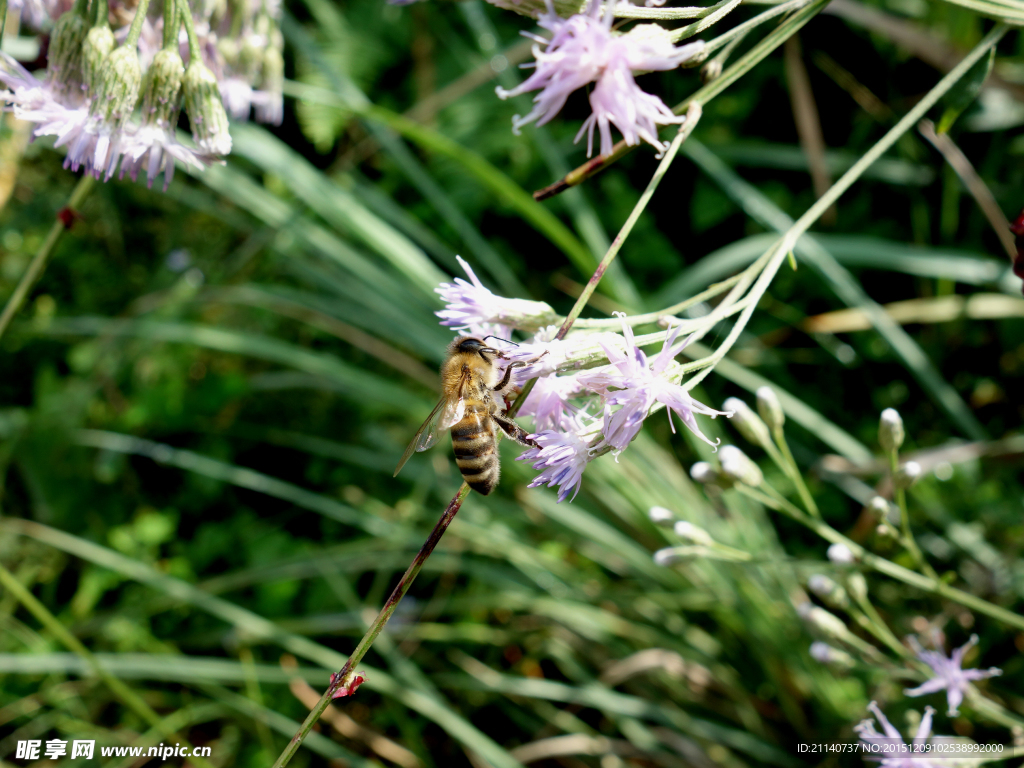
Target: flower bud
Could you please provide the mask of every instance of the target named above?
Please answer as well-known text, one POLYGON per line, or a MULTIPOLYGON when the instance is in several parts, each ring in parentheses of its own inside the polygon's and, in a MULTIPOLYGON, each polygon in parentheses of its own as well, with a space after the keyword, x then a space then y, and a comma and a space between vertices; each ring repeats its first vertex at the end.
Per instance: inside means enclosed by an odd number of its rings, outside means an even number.
POLYGON ((900 415, 894 408, 886 408, 880 416, 879 435, 879 443, 885 451, 890 453, 899 450, 905 438, 904 426, 900 415))
POLYGON ((827 576, 820 574, 816 574, 811 576, 808 582, 808 589, 823 600, 826 604, 833 608, 842 609, 846 608, 849 604, 849 599, 844 589, 832 579, 827 576))
POLYGON ((263 61, 263 54, 266 43, 262 35, 250 34, 245 36, 238 51, 238 67, 250 82, 255 82, 260 75, 263 61))
POLYGON ((862 573, 856 571, 851 571, 846 578, 846 587, 848 592, 856 602, 862 603, 867 600, 868 592, 866 580, 862 573))
POLYGON ((284 61, 281 51, 275 47, 269 47, 264 51, 262 66, 262 89, 265 95, 266 102, 254 105, 256 119, 263 123, 278 125, 283 121, 283 103, 284 61))
POLYGON ((900 467, 895 474, 893 480, 896 487, 902 489, 908 488, 916 482, 922 476, 922 468, 916 461, 908 461, 900 467))
POLYGON ((716 79, 720 76, 723 70, 723 65, 720 59, 713 59, 703 65, 700 71, 700 76, 703 84, 707 84, 716 79))
POLYGON ((99 84, 90 107, 90 114, 95 117, 99 117, 119 129, 127 122, 137 102, 142 80, 142 72, 137 51, 134 46, 121 46, 110 54, 103 66, 99 84))
POLYGON ((736 446, 728 445, 721 448, 719 454, 723 475, 737 481, 753 487, 759 487, 764 481, 763 475, 759 467, 736 446))
POLYGON ((693 480, 699 483, 704 484, 714 482, 718 479, 719 473, 710 463, 701 461, 693 464, 690 471, 690 475, 693 480))
POLYGON ((660 506, 654 506, 649 511, 649 519, 657 525, 667 527, 671 525, 675 519, 675 515, 672 511, 660 506))
POLYGON ((113 33, 108 25, 104 23, 93 27, 88 32, 82 46, 82 63, 83 79, 88 91, 93 94, 98 92, 103 74, 103 66, 116 44, 113 33))
POLYGON ((724 411, 733 411, 732 423, 746 440, 751 443, 763 447, 771 443, 771 437, 767 426, 755 412, 743 401, 738 398, 728 398, 723 404, 724 411))
POLYGON ((190 62, 185 71, 182 86, 185 106, 192 129, 193 137, 202 150, 219 155, 228 155, 231 150, 231 139, 227 118, 216 79, 212 71, 198 59, 190 62))
POLYGON ((827 557, 832 563, 847 565, 855 562, 855 557, 852 551, 845 544, 839 543, 835 543, 830 545, 827 551, 827 557))
POLYGON ((173 129, 176 125, 181 106, 181 90, 184 73, 183 61, 178 51, 173 48, 165 48, 156 53, 147 72, 142 97, 142 116, 143 124, 160 126, 166 128, 173 129))
POLYGON ((815 641, 810 647, 809 652, 812 658, 820 663, 836 667, 842 669, 849 669, 854 667, 856 663, 853 657, 844 651, 840 650, 820 641, 815 641))
POLYGON ((74 100, 80 99, 83 94, 82 47, 89 30, 86 20, 74 11, 64 13, 56 22, 51 33, 48 51, 48 80, 59 93, 74 100))
POLYGON ((798 608, 798 614, 813 629, 830 638, 842 640, 846 638, 850 633, 844 622, 838 617, 828 611, 809 602, 804 602, 798 608))
POLYGON ((880 521, 898 525, 900 521, 900 515, 899 508, 891 502, 880 496, 875 496, 870 500, 868 508, 880 521))
POLYGON ((663 566, 667 566, 682 562, 690 561, 698 558, 698 554, 694 551, 695 547, 669 547, 658 550, 654 554, 653 559, 656 565, 663 566))
POLYGON ((757 405, 758 413, 771 430, 782 429, 785 422, 785 415, 781 405, 776 394, 772 388, 768 386, 762 386, 756 391, 757 405))
POLYGON ((679 537, 692 543, 707 546, 713 546, 715 543, 711 536, 703 529, 687 521, 681 520, 675 523, 673 530, 679 537))

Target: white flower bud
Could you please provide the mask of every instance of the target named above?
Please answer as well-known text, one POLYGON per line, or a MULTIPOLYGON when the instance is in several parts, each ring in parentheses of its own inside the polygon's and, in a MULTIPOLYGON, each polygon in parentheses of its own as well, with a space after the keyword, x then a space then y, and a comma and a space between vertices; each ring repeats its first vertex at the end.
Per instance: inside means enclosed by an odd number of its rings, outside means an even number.
POLYGON ((743 401, 738 398, 728 398, 723 405, 724 410, 733 412, 732 422, 743 437, 750 443, 763 447, 771 443, 770 431, 762 419, 743 401))
POLYGON ((852 668, 856 663, 852 656, 845 652, 820 641, 815 641, 810 647, 809 651, 812 658, 820 663, 844 669, 852 668))
POLYGON ((696 462, 691 468, 690 473, 691 478, 696 482, 704 484, 714 482, 718 479, 718 472, 709 462, 696 462))
POLYGON ((894 408, 886 408, 880 416, 879 435, 879 443, 886 452, 898 451, 904 441, 905 433, 901 415, 894 408))
POLYGON ((915 483, 922 476, 922 468, 916 461, 908 461, 899 468, 895 474, 893 481, 897 488, 906 489, 915 483))
POLYGON ((846 608, 849 604, 849 599, 844 589, 829 577, 821 574, 816 574, 811 576, 808 582, 808 589, 819 597, 831 607, 838 608, 846 608))
POLYGON ((655 552, 653 557, 655 564, 662 566, 666 566, 695 559, 692 547, 668 547, 655 552))
POLYGON ((720 449, 719 456, 723 474, 727 477, 753 487, 759 487, 764 481, 763 475, 759 467, 737 447, 732 445, 727 445, 720 449))
POLYGON ((90 109, 90 114, 95 117, 99 117, 119 129, 123 127, 131 115, 138 100, 142 79, 142 72, 137 50, 134 46, 123 45, 110 53, 103 65, 102 72, 90 109))
POLYGON ((231 150, 231 139, 227 117, 215 75, 201 60, 191 61, 185 71, 182 87, 185 105, 191 126, 194 139, 199 147, 205 151, 218 155, 228 155, 231 150))
POLYGON ((837 564, 851 564, 855 562, 855 558, 853 553, 845 544, 839 543, 835 543, 830 545, 827 551, 827 556, 830 561, 837 564))
POLYGON ((776 394, 772 388, 768 386, 762 386, 756 392, 758 413, 771 430, 782 428, 785 422, 785 414, 776 394))
POLYGON ((868 504, 868 509, 880 520, 895 524, 899 522, 899 509, 887 500, 879 496, 874 496, 868 504))
POLYGON ((849 634, 849 630, 841 619, 828 611, 809 602, 799 605, 798 613, 811 627, 827 637, 835 639, 843 639, 849 634))
POLYGON ((103 75, 103 67, 116 44, 113 33, 108 25, 104 23, 93 27, 88 32, 82 46, 82 64, 83 80, 89 92, 93 94, 98 93, 103 75))
POLYGON ((712 546, 715 542, 707 531, 687 521, 681 520, 675 523, 674 528, 674 532, 681 538, 696 544, 707 546, 712 546))
POLYGON ((666 527, 670 526, 675 519, 675 514, 671 511, 663 507, 655 506, 649 510, 649 519, 657 525, 666 527))

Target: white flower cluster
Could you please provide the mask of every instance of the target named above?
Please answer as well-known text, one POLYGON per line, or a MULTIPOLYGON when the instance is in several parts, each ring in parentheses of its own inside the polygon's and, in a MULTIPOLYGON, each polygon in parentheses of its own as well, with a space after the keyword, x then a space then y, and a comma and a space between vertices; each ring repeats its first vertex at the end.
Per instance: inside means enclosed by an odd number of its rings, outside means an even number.
POLYGON ((436 289, 448 306, 437 313, 443 325, 480 338, 490 334, 508 339, 512 330, 533 332, 529 339, 504 351, 509 362, 532 358, 543 352, 548 353, 536 364, 515 370, 515 381, 521 386, 533 378, 538 379, 518 414, 534 418, 533 438, 540 447, 528 449, 519 459, 530 462, 540 473, 529 486, 559 487, 559 502, 577 494, 586 465, 598 454, 610 451, 616 455, 630 445, 655 405, 665 406, 674 432, 673 412, 699 438, 715 446, 702 432, 694 414, 715 417, 732 413, 714 410, 694 400, 682 385, 675 358, 688 341, 675 341, 680 328, 668 333, 660 351, 651 361, 638 345, 626 317, 622 316, 622 333, 570 334, 565 340, 556 340, 555 313, 548 304, 497 296, 484 287, 467 263, 459 259, 470 280, 457 279, 436 289), (595 344, 609 362, 604 365, 568 374, 564 371, 578 367, 583 356, 593 355, 595 344))
POLYGON ((252 107, 260 121, 278 123, 282 120, 283 39, 278 28, 278 9, 261 0, 246 0, 221 8, 215 3, 196 3, 201 12, 195 18, 185 0, 164 0, 159 17, 147 16, 148 0, 129 8, 116 0, 76 0, 71 8, 59 0, 35 0, 21 3, 21 12, 29 26, 38 26, 47 15, 55 18, 49 44, 46 77, 40 80, 7 54, 0 56, 0 101, 19 118, 34 123, 33 137, 55 136, 55 147, 67 147, 65 167, 108 180, 118 172, 134 179, 144 170, 150 185, 163 172, 165 190, 172 178, 176 162, 198 169, 217 161, 232 150, 226 112, 237 118, 247 118, 252 107), (182 107, 188 114, 195 146, 179 143, 175 131, 182 107), (115 26, 127 17, 131 23, 117 30, 115 26))

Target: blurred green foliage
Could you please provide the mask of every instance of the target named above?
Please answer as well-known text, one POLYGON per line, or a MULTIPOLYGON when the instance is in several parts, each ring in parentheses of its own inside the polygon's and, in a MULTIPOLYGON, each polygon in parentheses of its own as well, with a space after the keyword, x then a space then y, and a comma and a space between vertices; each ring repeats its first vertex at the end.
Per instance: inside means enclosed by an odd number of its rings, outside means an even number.
MULTIPOLYGON (((321 691, 387 595, 461 480, 445 447, 418 456, 393 480, 395 461, 436 398, 436 369, 450 334, 436 324, 433 288, 465 255, 495 292, 546 300, 564 313, 588 275, 459 164, 337 107, 299 100, 278 129, 235 125, 236 152, 225 166, 174 183, 166 194, 122 181, 97 187, 0 349, 0 558, 92 652, 195 744, 211 745, 214 765, 269 765, 308 711, 286 684, 296 674, 321 691)), ((902 697, 914 679, 866 662, 841 675, 809 658, 811 636, 789 603, 809 574, 833 571, 820 540, 733 492, 707 497, 686 472, 710 450, 655 417, 628 452, 592 464, 574 503, 558 505, 548 489, 526 489, 532 474, 505 444, 503 484, 491 498, 472 495, 367 661, 367 683, 340 707, 354 721, 399 743, 423 766, 512 766, 542 746, 538 766, 797 766, 796 743, 848 738, 873 698, 903 730, 927 700, 902 697), (650 558, 675 537, 647 520, 650 506, 662 505, 754 557, 750 563, 696 561, 664 569, 650 558)), ((587 110, 584 93, 573 95, 558 121, 514 137, 509 122, 528 102, 495 98, 495 77, 519 78, 507 60, 528 20, 472 0, 395 6, 375 0, 293 0, 285 19, 289 78, 330 91, 358 88, 372 100, 479 154, 530 192, 584 160, 572 139, 587 110)), ((872 535, 863 506, 879 471, 836 482, 822 456, 874 452, 879 410, 896 406, 907 424, 907 452, 954 446, 968 438, 874 330, 808 333, 806 318, 845 306, 818 271, 782 269, 734 351, 698 394, 714 406, 762 376, 836 426, 830 432, 789 423, 789 440, 827 522, 859 540, 872 535)), ((926 141, 910 134, 839 203, 835 223, 819 225, 823 245, 876 303, 998 292, 1020 297, 997 238, 964 188, 926 141)), ((914 526, 929 559, 959 586, 1013 610, 1024 597, 1022 450, 1019 438, 943 458, 910 493, 914 526)), ((632 295, 648 311, 694 293, 760 254, 766 231, 723 186, 681 155, 643 216, 588 315, 601 316, 632 295)), ((101 745, 127 745, 149 729, 6 592, 0 596, 0 756, 26 738, 96 738, 101 745)), ((834 176, 858 157, 939 78, 929 64, 836 14, 816 17, 800 36, 834 176), (892 113, 864 111, 844 71, 892 113)), ((707 107, 694 137, 782 211, 796 218, 815 200, 795 128, 780 50, 707 107)), ((1019 435, 1024 385, 1024 317, 1014 315, 911 323, 908 330, 992 441, 1019 435)), ((934 620, 957 646, 973 631, 981 635, 981 664, 1005 669, 985 690, 1024 718, 1024 634, 883 578, 868 576, 875 604, 899 638, 934 620)), ((25 148, 0 219, 0 296, 8 296, 75 182, 42 140, 25 148)), ((986 90, 950 130, 1009 216, 1024 203, 1023 119, 986 90)), ((654 171, 653 154, 645 147, 571 193, 544 203, 598 259, 654 171)), ((893 1, 879 9, 917 25, 939 44, 965 50, 978 41, 989 22, 942 2, 893 1)), ((390 765, 370 731, 324 725, 295 765, 390 765)), ((936 731, 1007 743, 1010 733, 966 706, 961 718, 936 717, 936 731)), ((643 76, 642 86, 675 104, 700 85, 696 69, 643 76)), ((1001 44, 995 70, 1020 96, 1022 39, 1014 33, 1001 44)), ((729 443, 739 439, 722 420, 701 425, 729 443)), ((15 145, 19 128, 5 115, 0 142, 15 145)), ((787 490, 789 481, 764 464, 770 481, 787 490)))

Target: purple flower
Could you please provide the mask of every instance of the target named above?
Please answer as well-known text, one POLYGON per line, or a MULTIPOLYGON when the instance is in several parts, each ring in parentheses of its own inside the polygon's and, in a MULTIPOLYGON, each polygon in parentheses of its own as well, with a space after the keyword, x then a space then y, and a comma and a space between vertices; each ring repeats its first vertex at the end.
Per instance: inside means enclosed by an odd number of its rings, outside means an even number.
POLYGON ((586 387, 603 394, 605 403, 605 427, 602 445, 621 451, 629 444, 639 431, 645 418, 655 403, 662 403, 670 411, 669 420, 674 433, 675 429, 671 416, 673 411, 692 432, 710 445, 718 446, 702 433, 693 414, 700 413, 714 418, 720 415, 732 416, 732 412, 715 410, 694 400, 680 384, 672 382, 665 374, 667 368, 677 354, 686 346, 688 339, 673 347, 680 325, 669 333, 660 352, 649 365, 645 352, 635 345, 633 333, 623 316, 623 332, 627 345, 626 354, 603 338, 599 342, 611 362, 609 366, 580 374, 578 379, 586 387), (618 410, 612 411, 610 406, 619 406, 618 410))
POLYGON ((448 306, 435 314, 441 318, 441 325, 459 329, 496 325, 499 329, 486 332, 507 338, 512 328, 535 329, 554 321, 558 317, 547 303, 498 297, 482 284, 466 261, 456 257, 472 282, 456 277, 453 283, 443 283, 435 290, 448 306))
POLYGON ((200 170, 216 161, 219 157, 186 146, 178 142, 174 130, 160 125, 144 125, 133 132, 124 139, 120 148, 123 154, 121 165, 120 176, 129 175, 134 182, 140 170, 145 171, 147 178, 147 186, 151 188, 157 176, 163 171, 164 177, 163 191, 166 191, 173 177, 176 159, 185 166, 200 170))
POLYGON ((867 719, 854 727, 861 740, 870 750, 870 754, 891 755, 880 760, 878 764, 883 768, 945 768, 944 764, 929 753, 920 749, 926 743, 930 734, 933 716, 935 711, 932 707, 927 707, 913 740, 913 747, 908 749, 901 734, 888 720, 873 700, 868 707, 884 730, 884 735, 877 732, 874 721, 867 719), (915 754, 923 754, 922 758, 911 757, 915 754), (876 750, 871 750, 872 745, 876 750))
POLYGON ((583 473, 591 458, 591 438, 583 437, 580 433, 592 431, 581 426, 578 421, 571 420, 567 431, 546 430, 530 436, 541 446, 527 450, 516 459, 532 462, 533 469, 543 470, 528 486, 532 488, 542 485, 559 486, 558 503, 564 501, 572 491, 573 500, 581 485, 583 473))
POLYGON ((959 714, 958 710, 971 681, 984 679, 1002 674, 1002 670, 993 667, 987 670, 976 669, 962 670, 963 656, 978 643, 978 636, 973 634, 967 643, 953 651, 949 659, 941 651, 929 651, 923 648, 916 637, 910 636, 908 640, 917 656, 931 667, 936 676, 917 687, 903 691, 908 696, 916 697, 946 689, 949 716, 955 716, 959 714))
POLYGON ((600 15, 600 2, 593 0, 587 12, 563 19, 556 14, 551 0, 547 0, 548 12, 539 17, 538 24, 553 33, 551 40, 534 37, 538 44, 547 44, 543 52, 538 45, 534 47, 535 71, 527 80, 513 90, 497 89, 498 96, 503 99, 539 89, 532 111, 524 117, 513 117, 513 130, 517 133, 522 126, 534 121, 543 126, 559 112, 572 92, 592 82, 597 82, 589 97, 593 112, 580 129, 576 141, 586 132, 588 136, 588 156, 592 155, 594 127, 600 131, 600 154, 608 154, 612 151, 611 123, 618 128, 627 144, 634 145, 643 140, 663 151, 668 145, 658 139, 656 126, 683 122, 685 117, 675 115, 658 97, 645 93, 635 83, 634 72, 671 70, 702 52, 705 44, 700 41, 676 48, 665 30, 654 24, 639 25, 625 35, 613 34, 614 3, 609 3, 602 19, 600 15))
POLYGON ((574 375, 558 376, 552 374, 538 379, 519 412, 520 416, 534 416, 535 431, 557 430, 567 428, 571 420, 570 413, 575 410, 567 401, 581 391, 582 386, 574 375))

